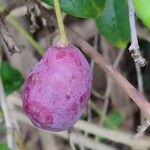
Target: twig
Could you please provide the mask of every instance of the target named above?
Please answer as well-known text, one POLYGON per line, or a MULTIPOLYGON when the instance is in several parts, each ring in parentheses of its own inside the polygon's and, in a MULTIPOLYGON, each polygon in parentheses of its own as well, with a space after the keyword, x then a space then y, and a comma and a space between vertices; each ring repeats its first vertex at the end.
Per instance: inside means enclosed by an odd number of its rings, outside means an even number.
MULTIPOLYGON (((110 140, 118 143, 122 143, 128 145, 132 147, 138 147, 138 149, 141 148, 146 148, 150 147, 150 140, 149 138, 145 136, 141 139, 137 139, 131 138, 134 136, 131 133, 113 130, 104 128, 90 123, 87 123, 84 121, 79 120, 75 126, 74 125, 75 129, 79 129, 80 130, 85 131, 92 134, 93 135, 95 135, 106 138, 110 140)), ((27 116, 22 112, 14 110, 12 113, 13 117, 14 115, 17 121, 20 122, 26 123, 31 126, 34 127, 27 118, 27 116)), ((17 105, 17 107, 22 108, 22 103, 20 103, 20 95, 19 97, 17 93, 17 95, 13 95, 9 96, 8 102, 9 101, 9 99, 13 101, 10 101, 11 105, 17 105)), ((79 141, 78 138, 76 139, 78 143, 79 144, 83 142, 84 143, 83 141, 90 138, 87 138, 83 137, 84 140, 79 141)), ((61 132, 60 134, 64 134, 65 133, 67 137, 69 137, 68 136, 67 132, 61 132)), ((96 145, 94 142, 91 146, 90 144, 91 147, 85 144, 84 145, 90 148, 91 148, 93 144, 96 145)), ((58 132, 52 132, 54 135, 59 134, 58 132)), ((49 132, 45 131, 45 133, 49 134, 49 132)), ((44 130, 40 130, 38 131, 42 131, 44 130)))
MULTIPOLYGON (((91 123, 92 119, 92 110, 90 102, 90 100, 88 101, 87 112, 87 122, 91 123)), ((84 135, 85 138, 89 136, 87 135, 90 133, 86 132, 85 131, 84 135)), ((85 150, 84 144, 83 146, 82 143, 80 149, 83 150, 85 150)))
POLYGON ((11 35, 6 23, 4 21, 0 13, 0 34, 2 37, 2 38, 7 46, 9 51, 13 54, 15 52, 20 52, 19 48, 17 47, 13 39, 12 40, 12 35, 11 35))
MULTIPOLYGON (((109 103, 109 98, 111 91, 111 80, 110 76, 106 75, 106 88, 104 96, 104 104, 102 110, 102 114, 100 120, 100 125, 104 125, 103 124, 105 118, 109 103)), ((108 50, 106 49, 108 49, 106 45, 108 44, 102 39, 104 38, 101 38, 101 42, 102 52, 103 56, 107 59, 109 58, 108 54, 108 50)))
POLYGON ((92 94, 99 99, 105 99, 104 95, 100 94, 99 92, 94 89, 92 89, 92 94))
MULTIPOLYGON (((109 75, 107 78, 107 86, 106 91, 104 96, 105 102, 103 108, 102 114, 100 122, 100 125, 102 125, 104 121, 108 107, 109 102, 109 98, 111 91, 112 85, 112 81, 109 75)), ((119 62, 120 62, 125 50, 126 49, 122 49, 122 51, 121 49, 113 65, 114 68, 117 68, 119 64, 119 62)))
MULTIPOLYGON (((41 48, 41 46, 38 42, 34 40, 30 34, 22 27, 14 17, 13 18, 11 13, 10 16, 9 14, 6 18, 6 21, 11 25, 25 38, 33 47, 34 48, 37 50, 40 55, 43 55, 44 50, 42 46, 41 48)), ((5 8, 0 2, 0 11, 1 13, 4 8, 5 10, 5 8)))
MULTIPOLYGON (((141 69, 135 62, 135 65, 137 76, 138 90, 142 93, 144 93, 143 85, 143 81, 141 69)), ((144 117, 142 111, 141 114, 141 125, 144 121, 144 117)))
POLYGON ((68 34, 69 39, 75 44, 78 46, 96 62, 100 68, 104 70, 107 74, 113 78, 116 82, 128 95, 139 107, 145 114, 146 116, 150 117, 150 104, 146 98, 130 83, 113 67, 112 66, 109 62, 106 61, 104 57, 97 52, 96 51, 92 46, 85 41, 84 40, 81 36, 74 31, 70 29, 66 28, 66 30, 68 34))
MULTIPOLYGON (((92 117, 92 110, 90 100, 88 103, 87 109, 87 113, 88 117, 87 120, 90 124, 92 117)), ((94 41, 93 45, 96 51, 98 48, 98 41, 99 37, 98 39, 99 35, 97 34, 96 33, 94 37, 94 41)), ((91 58, 91 66, 92 74, 94 71, 94 67, 95 63, 91 58)), ((85 150, 85 148, 82 144, 80 149, 82 150, 85 150)), ((87 137, 88 135, 87 131, 86 133, 85 131, 84 136, 87 137)))
MULTIPOLYGON (((124 132, 108 129, 95 125, 94 124, 85 122, 86 121, 79 120, 74 127, 76 129, 80 130, 85 131, 92 134, 92 135, 96 135, 100 137, 104 137, 104 138, 108 139, 117 143, 121 143, 127 145, 128 145, 136 149, 145 148, 145 149, 150 147, 150 139, 148 137, 144 137, 141 139, 137 139, 133 138, 132 139, 133 135, 127 132, 124 132)), ((24 123, 26 123, 31 126, 34 127, 28 120, 24 113, 19 112, 18 114, 16 111, 12 113, 18 120, 24 123)), ((76 143, 80 144, 80 142, 84 143, 85 146, 93 149, 97 146, 96 141, 95 143, 92 139, 92 143, 86 143, 85 145, 84 141, 89 141, 86 139, 90 139, 91 138, 87 138, 83 137, 82 140, 79 140, 79 139, 77 136, 74 142, 74 143, 78 142, 76 143)), ((61 133, 55 132, 51 132, 52 134, 57 135, 63 135, 65 134, 68 138, 68 136, 67 132, 59 132, 61 133)), ((46 131, 44 132, 49 134, 49 132, 46 131)), ((99 144, 101 145, 100 142, 99 144)))
MULTIPOLYGON (((99 150, 116 150, 116 149, 101 143, 97 142, 96 142, 90 138, 86 138, 83 136, 79 134, 73 133, 70 135, 72 140, 75 144, 80 144, 81 141, 83 145, 87 148, 99 150)), ((65 132, 61 132, 63 133, 57 133, 53 135, 57 135, 62 137, 68 139, 68 137, 67 137, 65 132)))
MULTIPOLYGON (((82 143, 82 145, 83 145, 88 148, 92 149, 101 150, 114 150, 113 148, 101 143, 97 142, 96 142, 91 138, 86 137, 86 139, 83 135, 72 132, 70 135, 72 142, 73 142, 78 145, 82 143)), ((14 115, 18 120, 18 121, 28 125, 33 128, 34 128, 38 129, 37 128, 31 124, 27 118, 24 113, 14 111, 13 113, 13 117, 14 115)), ((39 132, 41 132, 47 135, 51 134, 54 135, 59 136, 68 140, 69 140, 68 134, 67 131, 59 132, 48 132, 43 130, 39 130, 39 132)), ((143 144, 140 146, 146 145, 143 147, 148 147, 149 142, 147 139, 146 143, 143 139, 143 144)), ((80 121, 78 121, 78 124, 80 124, 80 121)), ((87 125, 86 127, 88 127, 87 125)), ((90 131, 89 133, 91 133, 90 131)), ((120 140, 122 140, 121 138, 120 140)), ((107 130, 106 131, 107 133, 107 130)), ((102 136, 103 138, 103 135, 102 136)))
POLYGON ((107 76, 107 86, 106 91, 104 96, 104 98, 105 96, 104 101, 105 99, 102 111, 102 113, 100 121, 100 125, 103 125, 107 111, 109 103, 109 98, 111 90, 111 80, 110 76, 107 76))
POLYGON ((92 134, 99 135, 97 136, 108 138, 108 139, 113 141, 116 142, 121 142, 121 143, 129 145, 135 147, 133 148, 137 147, 138 148, 145 147, 150 147, 150 144, 147 143, 148 145, 146 146, 146 143, 145 144, 143 143, 142 139, 138 140, 140 139, 133 139, 132 136, 125 133, 122 134, 121 132, 103 128, 93 124, 90 124, 84 121, 80 120, 75 126, 75 128, 79 129, 80 130, 87 131, 92 134))
POLYGON ((2 81, 0 76, 0 103, 2 110, 4 114, 4 118, 7 131, 7 135, 6 140, 7 138, 7 144, 10 150, 14 150, 14 144, 13 131, 13 127, 11 119, 9 110, 7 102, 5 97, 2 81))
MULTIPOLYGON (((150 121, 148 120, 144 121, 144 117, 142 111, 141 114, 141 124, 139 127, 138 125, 137 134, 133 137, 137 138, 141 138, 144 134, 144 133, 148 128, 150 125, 150 121)), ((138 86, 139 91, 142 93, 144 92, 143 85, 143 81, 142 76, 141 69, 135 62, 136 72, 137 72, 138 86)))
POLYGON ((132 137, 136 138, 140 138, 144 136, 144 132, 147 130, 150 125, 150 124, 149 120, 144 121, 140 126, 139 125, 137 130, 139 132, 134 136, 132 137))
MULTIPOLYGON (((130 45, 129 49, 132 54, 133 59, 134 57, 135 64, 138 80, 138 88, 141 93, 143 93, 143 82, 142 78, 141 71, 140 67, 142 67, 146 65, 146 61, 142 56, 140 52, 140 48, 138 42, 136 27, 135 22, 135 11, 133 3, 133 0, 128 0, 129 14, 130 27, 131 33, 131 47, 130 45)), ((150 122, 148 121, 145 122, 141 124, 143 125, 139 126, 137 135, 135 136, 137 137, 142 136, 147 128, 149 127, 147 122, 150 122)), ((143 118, 142 111, 141 113, 141 117, 143 118)), ((143 120, 144 119, 140 120, 143 121, 143 120)))
MULTIPOLYGON (((99 35, 97 33, 94 37, 94 42, 93 46, 97 52, 98 46, 98 41, 99 37, 98 39, 99 35)), ((93 74, 95 62, 91 59, 91 66, 92 72, 93 74)))
POLYGON ((130 53, 131 51, 131 56, 132 56, 136 64, 137 63, 140 67, 144 67, 146 65, 146 61, 142 56, 140 52, 140 48, 138 42, 136 27, 135 20, 135 11, 133 3, 133 0, 128 0, 129 20, 130 24, 131 36, 131 44, 129 48, 130 53))
POLYGON ((71 137, 72 132, 72 128, 70 129, 68 129, 68 137, 69 143, 71 147, 72 150, 76 150, 76 148, 74 144, 74 141, 72 139, 72 135, 71 137))

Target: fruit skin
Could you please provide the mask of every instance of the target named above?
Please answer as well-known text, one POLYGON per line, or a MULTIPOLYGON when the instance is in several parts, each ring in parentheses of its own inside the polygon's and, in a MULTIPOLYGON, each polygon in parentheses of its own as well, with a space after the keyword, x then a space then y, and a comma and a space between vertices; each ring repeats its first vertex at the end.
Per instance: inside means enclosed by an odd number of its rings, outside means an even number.
POLYGON ((87 104, 91 91, 92 83, 92 75, 90 67, 87 61, 79 49, 69 43, 67 46, 63 47, 56 45, 51 48, 49 48, 43 57, 38 64, 34 67, 29 76, 26 82, 22 93, 23 101, 23 108, 31 122, 38 127, 48 130, 53 131, 62 131, 70 128, 77 122, 81 115, 84 109, 87 104))

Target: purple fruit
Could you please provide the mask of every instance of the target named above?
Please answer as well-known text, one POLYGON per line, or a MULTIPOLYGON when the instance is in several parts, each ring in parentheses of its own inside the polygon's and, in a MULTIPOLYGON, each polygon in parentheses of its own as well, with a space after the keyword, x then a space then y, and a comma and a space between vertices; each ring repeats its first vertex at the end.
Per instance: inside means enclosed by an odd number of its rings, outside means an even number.
POLYGON ((92 80, 92 76, 90 67, 87 61, 79 49, 72 45, 68 45, 64 47, 57 45, 55 47, 49 48, 41 60, 33 69, 29 75, 24 87, 22 95, 23 99, 23 106, 26 113, 29 118, 33 124, 41 128, 46 129, 52 131, 60 131, 68 129, 76 123, 80 117, 88 101, 91 92, 92 80))

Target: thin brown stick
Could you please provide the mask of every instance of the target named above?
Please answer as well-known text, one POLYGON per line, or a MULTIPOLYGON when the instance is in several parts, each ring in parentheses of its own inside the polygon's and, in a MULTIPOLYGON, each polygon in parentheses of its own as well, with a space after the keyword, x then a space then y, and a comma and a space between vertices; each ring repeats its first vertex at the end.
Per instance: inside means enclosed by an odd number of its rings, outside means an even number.
MULTIPOLYGON (((142 72, 141 69, 137 63, 135 63, 135 67, 137 76, 138 90, 143 94, 144 93, 143 82, 142 72)), ((141 121, 140 119, 142 125, 142 123, 143 123, 145 118, 144 117, 142 112, 140 112, 140 115, 141 119, 140 117, 141 121)))
POLYGON ((145 132, 148 128, 150 125, 150 124, 149 120, 145 120, 147 121, 142 122, 140 126, 138 126, 136 136, 135 134, 134 138, 139 138, 143 137, 145 132))
MULTIPOLYGON (((141 139, 138 139, 132 138, 132 134, 130 133, 119 131, 104 128, 91 123, 88 123, 82 120, 80 120, 75 124, 74 128, 80 130, 85 131, 92 134, 92 135, 96 135, 100 137, 103 137, 110 140, 111 141, 113 141, 117 143, 121 143, 127 145, 128 145, 136 149, 146 149, 150 147, 150 144, 148 136, 147 138, 146 136, 141 139)), ((26 123, 27 124, 33 127, 36 127, 32 125, 31 124, 27 118, 24 113, 14 111, 13 114, 18 120, 20 122, 26 123)), ((60 134, 64 134, 64 133, 68 136, 67 132, 65 131, 63 132, 50 132, 51 133, 56 135, 60 134)), ((94 143, 91 145, 84 145, 90 148, 89 146, 95 145, 92 149, 96 148, 95 147, 97 142, 91 141, 94 143)), ((80 140, 78 139, 80 138, 76 138, 76 139, 79 145, 80 140)), ((84 137, 82 137, 84 138, 80 141, 83 142, 83 139, 89 139, 84 137)), ((48 134, 50 133, 46 131, 45 132, 45 133, 49 133, 48 134)), ((39 130, 41 131, 45 131, 43 130, 39 130)))
POLYGON ((150 104, 146 98, 130 83, 126 79, 126 78, 119 73, 115 68, 113 68, 111 64, 101 55, 88 43, 78 34, 74 31, 70 29, 66 28, 66 31, 70 40, 75 44, 78 46, 96 62, 101 69, 102 69, 117 82, 117 83, 128 95, 139 107, 144 113, 147 117, 150 117, 150 104))
POLYGON ((73 132, 72 128, 67 130, 68 132, 68 138, 71 149, 72 150, 76 150, 75 144, 71 137, 72 132, 73 132))
POLYGON ((131 51, 131 56, 132 56, 135 62, 136 63, 138 63, 136 64, 140 66, 138 67, 144 67, 146 65, 146 61, 142 56, 140 52, 140 48, 138 42, 137 33, 135 19, 135 11, 133 3, 133 0, 128 0, 128 4, 129 16, 130 29, 131 33, 131 44, 129 48, 130 53, 131 51))
MULTIPOLYGON (((112 80, 109 75, 107 78, 107 86, 104 97, 105 101, 103 108, 102 115, 100 122, 100 125, 102 125, 106 116, 107 111, 109 103, 109 97, 111 93, 112 85, 112 80)), ((120 50, 120 52, 119 52, 115 61, 113 64, 113 66, 116 70, 119 64, 119 62, 120 62, 125 50, 123 49, 124 50, 120 50)))
POLYGON ((11 35, 6 23, 4 21, 2 16, 1 15, 0 13, 0 34, 3 40, 7 46, 9 51, 12 53, 16 52, 20 52, 19 48, 17 47, 12 37, 12 35, 11 35))

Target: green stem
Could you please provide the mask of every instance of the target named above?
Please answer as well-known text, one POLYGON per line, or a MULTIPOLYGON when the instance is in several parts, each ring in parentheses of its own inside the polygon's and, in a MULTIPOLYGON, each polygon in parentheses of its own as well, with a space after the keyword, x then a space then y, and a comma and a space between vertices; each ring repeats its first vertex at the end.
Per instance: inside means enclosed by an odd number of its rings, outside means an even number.
POLYGON ((67 44, 67 38, 66 33, 64 28, 63 19, 62 19, 60 7, 59 0, 54 0, 54 6, 57 19, 58 26, 60 34, 60 40, 61 44, 67 44))

